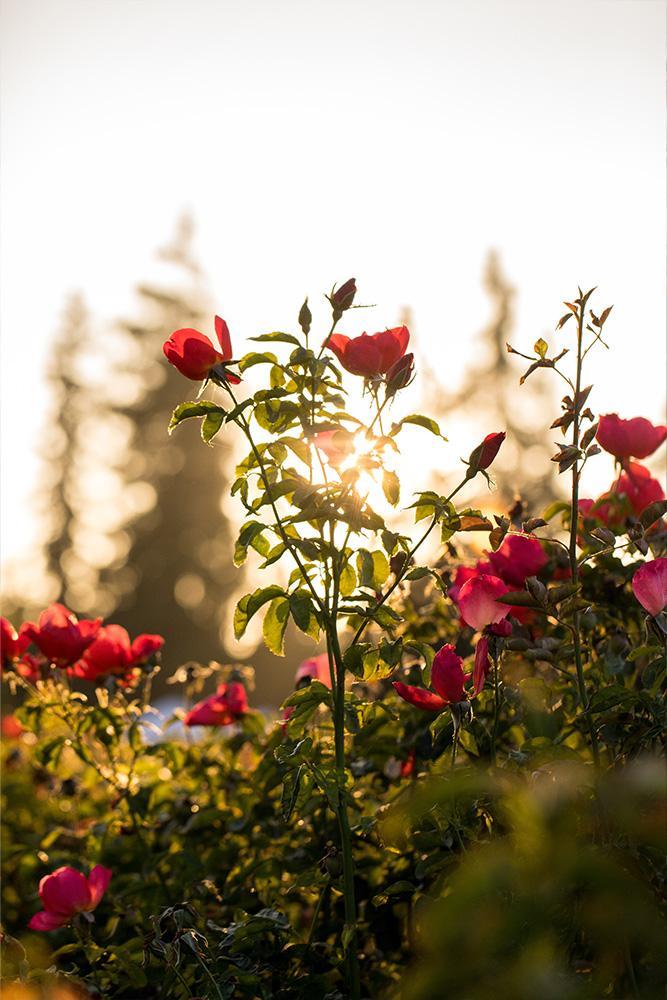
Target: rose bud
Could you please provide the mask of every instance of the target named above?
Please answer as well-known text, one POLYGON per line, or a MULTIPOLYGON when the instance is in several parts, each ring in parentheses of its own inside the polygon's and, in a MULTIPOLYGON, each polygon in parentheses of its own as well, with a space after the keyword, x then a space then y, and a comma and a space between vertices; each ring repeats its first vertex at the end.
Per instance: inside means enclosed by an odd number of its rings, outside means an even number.
POLYGON ((667 425, 654 425, 643 416, 624 420, 614 413, 600 417, 596 438, 602 448, 619 459, 635 458, 642 459, 651 455, 667 438, 667 425))
POLYGON ((81 912, 90 912, 97 907, 108 887, 112 874, 111 870, 100 865, 92 868, 88 878, 74 868, 68 866, 60 867, 51 874, 41 879, 39 886, 39 894, 44 909, 33 916, 28 925, 32 930, 50 931, 70 923, 74 916, 81 912))
POLYGON ((468 461, 468 478, 471 478, 479 472, 484 471, 489 467, 497 455, 500 448, 506 437, 506 432, 495 432, 486 436, 482 442, 476 447, 470 455, 468 461))
POLYGON ((363 332, 359 337, 350 338, 342 334, 333 334, 327 338, 324 345, 331 349, 341 364, 349 373, 362 376, 367 379, 386 374, 405 354, 409 340, 409 332, 406 325, 369 335, 363 332))
POLYGON ((217 350, 209 338, 197 330, 190 328, 183 328, 175 331, 163 346, 163 351, 169 362, 184 376, 194 381, 200 381, 214 377, 218 381, 239 384, 240 377, 227 371, 225 366, 232 358, 231 338, 227 324, 221 317, 215 316, 215 330, 222 351, 217 350))
POLYGON ((636 598, 646 611, 654 618, 667 608, 667 558, 660 557, 645 563, 637 569, 632 580, 632 587, 636 598))
POLYGON ((342 315, 346 311, 352 306, 356 293, 356 280, 352 277, 337 289, 333 291, 329 299, 333 310, 334 320, 337 321, 342 315))
POLYGON ((16 660, 20 659, 27 648, 30 644, 30 637, 26 633, 26 627, 24 624, 17 632, 8 620, 4 617, 0 617, 0 622, 1 660, 3 669, 13 664, 16 660))
POLYGON ((431 684, 433 691, 416 686, 408 685, 398 681, 393 681, 393 687, 401 698, 416 707, 430 711, 440 711, 449 705, 466 700, 465 682, 468 679, 462 668, 462 660, 451 644, 446 644, 435 654, 431 670, 431 684))
POLYGON ((79 621, 74 614, 61 604, 55 603, 41 613, 37 625, 26 623, 25 632, 49 661, 60 667, 66 667, 77 661, 94 640, 100 628, 102 619, 79 621))
POLYGON ((386 376, 386 381, 385 392, 387 397, 391 397, 398 391, 408 386, 414 377, 414 356, 411 352, 398 360, 391 368, 386 376))

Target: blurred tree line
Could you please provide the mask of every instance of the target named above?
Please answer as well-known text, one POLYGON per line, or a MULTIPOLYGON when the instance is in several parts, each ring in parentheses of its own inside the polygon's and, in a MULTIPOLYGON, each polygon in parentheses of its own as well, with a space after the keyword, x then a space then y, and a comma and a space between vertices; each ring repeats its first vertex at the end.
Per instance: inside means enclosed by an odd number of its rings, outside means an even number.
MULTIPOLYGON (((132 635, 148 631, 166 636, 163 681, 182 663, 251 659, 257 668, 258 700, 277 704, 289 689, 296 661, 313 650, 295 631, 288 639, 286 660, 279 660, 264 649, 240 648, 230 637, 233 608, 242 591, 252 588, 232 562, 234 528, 223 506, 235 461, 233 446, 222 434, 216 440, 214 461, 193 420, 170 439, 166 430, 173 408, 187 396, 181 375, 163 359, 162 344, 169 331, 187 326, 208 330, 216 308, 192 251, 193 225, 183 218, 171 243, 158 251, 154 275, 136 286, 136 315, 119 320, 101 336, 81 295, 72 296, 66 305, 47 374, 53 403, 41 442, 43 463, 36 506, 43 529, 42 573, 22 581, 5 577, 5 613, 15 619, 34 616, 47 601, 58 600, 82 614, 102 615, 124 626, 132 635)), ((489 254, 483 282, 491 303, 491 318, 470 355, 473 361, 456 392, 447 394, 432 374, 423 382, 429 407, 450 426, 453 419, 472 420, 475 426, 508 430, 508 441, 494 470, 498 488, 496 506, 503 511, 516 500, 515 483, 525 483, 524 500, 535 511, 554 498, 548 446, 535 423, 544 404, 524 388, 519 398, 516 372, 509 369, 505 344, 512 332, 514 291, 503 274, 497 254, 489 254), (529 455, 529 465, 519 466, 519 454, 529 455)))

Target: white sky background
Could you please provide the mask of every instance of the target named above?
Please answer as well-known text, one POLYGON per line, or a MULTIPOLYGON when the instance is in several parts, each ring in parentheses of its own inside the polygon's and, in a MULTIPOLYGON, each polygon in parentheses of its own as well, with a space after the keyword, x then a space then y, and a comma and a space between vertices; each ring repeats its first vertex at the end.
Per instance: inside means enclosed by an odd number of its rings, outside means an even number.
MULTIPOLYGON (((293 326, 301 300, 355 274, 363 301, 379 303, 376 313, 356 312, 345 333, 394 324, 401 306, 412 306, 417 347, 447 384, 458 377, 489 314, 480 274, 489 246, 499 249, 506 272, 518 290, 516 347, 529 348, 538 335, 565 344, 548 333, 577 284, 600 286, 599 305, 616 304, 606 331, 614 350, 596 361, 594 409, 664 420, 665 371, 664 4, 649 0, 556 2, 381 0, 321 2, 290 0, 2 0, 2 21, 2 524, 5 558, 25 552, 36 529, 29 507, 39 467, 34 454, 46 404, 42 373, 67 291, 82 288, 95 314, 109 320, 128 309, 132 285, 148 272, 153 251, 170 236, 177 213, 190 208, 198 226, 197 250, 240 354, 247 335, 293 326)), ((611 463, 598 466, 599 489, 611 480, 611 463)), ((453 441, 452 460, 466 452, 453 441)))

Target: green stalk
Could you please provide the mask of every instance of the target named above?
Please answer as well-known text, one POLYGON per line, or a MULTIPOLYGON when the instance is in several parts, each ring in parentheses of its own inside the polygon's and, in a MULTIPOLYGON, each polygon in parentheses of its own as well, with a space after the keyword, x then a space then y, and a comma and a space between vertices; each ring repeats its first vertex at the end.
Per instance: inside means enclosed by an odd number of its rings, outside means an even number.
POLYGON ((360 979, 358 958, 356 901, 354 882, 354 862, 345 790, 345 717, 344 713, 345 683, 345 670, 336 627, 336 615, 337 609, 335 603, 327 639, 330 655, 335 663, 336 683, 333 715, 336 765, 338 789, 337 818, 340 832, 342 858, 343 862, 343 885, 345 924, 344 950, 347 962, 351 1000, 360 1000, 360 979))
MULTIPOLYGON (((577 608, 573 614, 571 634, 573 639, 574 655, 580 702, 587 719, 587 724, 595 766, 599 767, 600 762, 597 738, 588 712, 589 702, 583 670, 580 630, 580 614, 577 608)), ((577 351, 575 389, 573 405, 574 409, 572 444, 573 448, 579 448, 580 435, 581 405, 579 400, 583 362, 582 352, 585 317, 585 307, 580 294, 577 317, 577 351)), ((578 458, 572 466, 571 513, 569 548, 569 559, 572 582, 576 586, 579 581, 579 567, 577 557, 577 535, 578 521, 580 468, 578 458)))

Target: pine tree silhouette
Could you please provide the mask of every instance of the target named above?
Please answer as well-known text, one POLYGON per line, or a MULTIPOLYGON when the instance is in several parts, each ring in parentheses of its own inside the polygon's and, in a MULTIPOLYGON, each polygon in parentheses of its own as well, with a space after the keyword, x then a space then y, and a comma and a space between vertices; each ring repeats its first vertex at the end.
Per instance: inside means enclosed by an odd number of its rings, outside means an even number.
POLYGON ((188 384, 165 360, 161 344, 174 329, 191 326, 206 330, 212 328, 213 310, 191 250, 193 228, 190 219, 181 220, 174 242, 159 251, 157 273, 136 288, 140 301, 138 317, 118 324, 122 363, 117 374, 119 395, 113 403, 116 420, 125 426, 125 441, 114 462, 121 481, 119 500, 126 517, 119 529, 119 556, 99 572, 98 605, 114 604, 114 620, 124 625, 132 635, 145 630, 165 635, 165 673, 187 660, 223 659, 226 655, 220 633, 239 583, 239 571, 233 567, 231 531, 221 505, 232 457, 223 433, 212 450, 201 441, 196 420, 182 426, 171 439, 166 432, 173 408, 199 387, 188 384))

